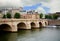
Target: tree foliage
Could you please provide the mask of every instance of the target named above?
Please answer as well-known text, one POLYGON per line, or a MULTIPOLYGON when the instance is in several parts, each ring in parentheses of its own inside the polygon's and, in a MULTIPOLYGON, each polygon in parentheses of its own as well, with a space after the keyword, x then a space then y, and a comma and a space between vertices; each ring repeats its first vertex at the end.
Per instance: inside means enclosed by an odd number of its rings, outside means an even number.
POLYGON ((45 19, 57 19, 58 17, 58 15, 54 14, 50 15, 45 15, 45 19))
POLYGON ((45 19, 48 19, 49 16, 47 15, 45 15, 45 19))
POLYGON ((20 13, 15 13, 14 18, 18 18, 16 19, 20 18, 20 13))
POLYGON ((11 14, 9 12, 6 14, 7 18, 12 18, 11 14))
POLYGON ((53 15, 53 19, 57 19, 58 17, 58 15, 54 14, 53 15))
POLYGON ((52 19, 52 16, 50 15, 45 15, 45 19, 52 19))
POLYGON ((3 18, 6 18, 6 15, 4 13, 3 18))
POLYGON ((43 18, 43 14, 41 12, 40 17, 41 18, 43 18))

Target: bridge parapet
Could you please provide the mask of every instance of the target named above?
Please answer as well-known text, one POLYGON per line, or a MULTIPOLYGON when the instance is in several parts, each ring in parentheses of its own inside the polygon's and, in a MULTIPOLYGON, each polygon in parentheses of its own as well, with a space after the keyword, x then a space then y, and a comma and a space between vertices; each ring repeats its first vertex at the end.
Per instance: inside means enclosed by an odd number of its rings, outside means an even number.
POLYGON ((41 20, 46 21, 48 20, 46 19, 0 19, 0 21, 8 21, 6 22, 11 21, 43 21, 41 20))

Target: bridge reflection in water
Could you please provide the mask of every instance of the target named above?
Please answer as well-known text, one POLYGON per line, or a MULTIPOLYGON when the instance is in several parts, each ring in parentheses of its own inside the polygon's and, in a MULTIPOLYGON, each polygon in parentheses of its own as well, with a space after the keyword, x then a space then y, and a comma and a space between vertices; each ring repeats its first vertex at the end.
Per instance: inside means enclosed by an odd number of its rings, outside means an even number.
POLYGON ((17 41, 60 41, 60 29, 50 28, 41 28, 43 29, 38 29, 26 30, 28 31, 24 30, 20 30, 18 33, 17 41))
POLYGON ((43 29, 38 29, 26 30, 19 30, 18 33, 1 33, 0 36, 0 41, 60 41, 60 29, 52 28, 41 28, 43 29))
POLYGON ((0 31, 0 41, 17 41, 17 33, 12 33, 4 32, 0 31))

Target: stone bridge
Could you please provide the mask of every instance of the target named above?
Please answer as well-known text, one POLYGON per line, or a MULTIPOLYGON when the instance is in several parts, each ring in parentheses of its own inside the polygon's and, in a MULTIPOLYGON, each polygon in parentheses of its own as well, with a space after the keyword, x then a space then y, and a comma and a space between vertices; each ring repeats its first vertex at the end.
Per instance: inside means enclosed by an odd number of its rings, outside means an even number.
POLYGON ((15 32, 19 30, 17 29, 27 29, 38 28, 43 27, 48 25, 48 21, 45 19, 0 19, 0 30, 8 31, 15 32))

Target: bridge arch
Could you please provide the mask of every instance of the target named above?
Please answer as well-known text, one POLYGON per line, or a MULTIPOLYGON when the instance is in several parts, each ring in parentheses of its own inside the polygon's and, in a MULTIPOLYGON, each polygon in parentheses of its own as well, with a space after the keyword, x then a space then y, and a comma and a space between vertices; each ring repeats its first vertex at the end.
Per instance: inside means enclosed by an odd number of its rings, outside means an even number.
POLYGON ((45 24, 46 25, 48 25, 46 21, 45 24))
POLYGON ((18 29, 26 29, 26 24, 23 22, 17 24, 18 29))
POLYGON ((11 31, 12 28, 11 27, 9 24, 1 24, 0 27, 0 31, 11 31))
POLYGON ((35 28, 36 26, 37 25, 33 22, 30 23, 31 27, 31 28, 35 28))
POLYGON ((43 26, 42 22, 39 22, 39 27, 41 28, 43 26))

